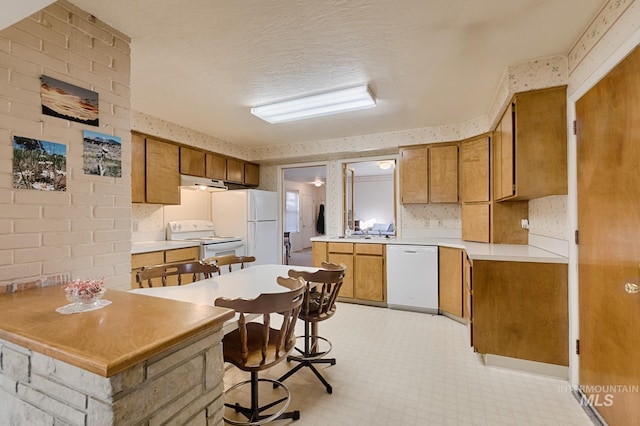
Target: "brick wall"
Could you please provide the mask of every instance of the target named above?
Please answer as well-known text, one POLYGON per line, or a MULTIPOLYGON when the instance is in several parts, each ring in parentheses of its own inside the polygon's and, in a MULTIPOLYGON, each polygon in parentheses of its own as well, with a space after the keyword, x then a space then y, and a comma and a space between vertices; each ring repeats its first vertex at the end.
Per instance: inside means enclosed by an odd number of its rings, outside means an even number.
POLYGON ((128 37, 113 29, 65 0, 62 0, 0 32, 0 294, 62 282, 72 279, 105 277, 109 288, 127 288, 130 280, 131 199, 130 192, 130 41, 128 37), (67 191, 40 191, 13 188, 13 139, 15 135, 67 145, 67 191), (41 74, 99 93, 99 128, 41 114, 40 81, 41 74), (84 129, 121 137, 122 143, 122 178, 83 174, 83 133, 84 129))
POLYGON ((135 366, 108 378, 100 376, 47 356, 34 352, 0 339, 0 425, 68 425, 83 426, 144 424, 149 425, 172 424, 222 425, 223 383, 222 330, 218 327, 135 366))

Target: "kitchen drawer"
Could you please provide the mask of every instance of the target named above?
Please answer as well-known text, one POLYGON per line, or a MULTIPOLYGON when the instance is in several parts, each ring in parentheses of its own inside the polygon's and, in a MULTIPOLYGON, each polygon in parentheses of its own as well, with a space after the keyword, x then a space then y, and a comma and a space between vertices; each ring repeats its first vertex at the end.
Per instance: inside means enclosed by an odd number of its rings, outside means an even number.
POLYGON ((384 246, 381 244, 369 244, 355 243, 355 253, 358 254, 379 255, 383 255, 384 251, 384 246))
POLYGON ((167 250, 165 253, 165 263, 188 261, 197 260, 199 259, 199 247, 188 247, 179 249, 167 250))
POLYGON ((328 243, 328 252, 331 253, 348 253, 353 254, 354 250, 354 244, 352 243, 328 243))
POLYGON ((158 252, 153 252, 134 254, 132 256, 132 268, 133 270, 141 268, 145 266, 155 265, 164 263, 164 251, 156 251, 158 252))

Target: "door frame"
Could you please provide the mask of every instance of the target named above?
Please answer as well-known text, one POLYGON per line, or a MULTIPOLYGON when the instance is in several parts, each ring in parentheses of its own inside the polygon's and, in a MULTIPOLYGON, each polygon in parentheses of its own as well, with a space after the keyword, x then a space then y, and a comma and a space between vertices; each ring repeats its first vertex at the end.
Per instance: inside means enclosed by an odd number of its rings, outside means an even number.
POLYGON ((573 123, 576 118, 576 102, 593 87, 640 44, 640 32, 637 31, 627 39, 583 81, 576 86, 569 83, 568 89, 567 104, 568 182, 568 193, 567 204, 569 252, 568 276, 569 324, 569 384, 574 389, 578 389, 580 384, 579 375, 579 357, 576 353, 576 341, 579 337, 579 288, 578 265, 578 251, 579 247, 575 242, 574 233, 578 229, 577 170, 577 137, 573 132, 573 123))
POLYGON ((278 197, 278 235, 280 240, 278 256, 281 260, 284 256, 283 250, 284 244, 284 212, 283 210, 286 187, 285 189, 284 172, 287 169, 293 169, 311 167, 324 167, 326 172, 325 187, 325 192, 327 195, 324 200, 325 208, 325 222, 326 220, 326 214, 330 207, 330 199, 329 195, 331 192, 336 190, 336 183, 330 179, 330 161, 318 161, 316 162, 296 163, 277 165, 276 168, 276 185, 278 197))

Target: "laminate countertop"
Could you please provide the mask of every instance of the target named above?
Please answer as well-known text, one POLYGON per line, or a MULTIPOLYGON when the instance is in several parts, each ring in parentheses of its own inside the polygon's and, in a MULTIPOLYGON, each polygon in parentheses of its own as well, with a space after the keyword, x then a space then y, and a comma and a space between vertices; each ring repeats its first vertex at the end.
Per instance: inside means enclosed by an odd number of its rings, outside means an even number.
POLYGON ((114 290, 107 290, 103 298, 113 303, 98 310, 63 315, 55 309, 68 304, 63 287, 53 286, 0 295, 0 338, 20 346, 62 361, 105 377, 109 377, 157 354, 168 348, 215 326, 220 326, 234 316, 234 311, 229 309, 140 295, 114 290))
POLYGON ((344 243, 356 243, 406 245, 426 245, 448 247, 464 249, 471 260, 513 261, 522 262, 561 263, 568 264, 568 258, 530 245, 502 244, 495 244, 471 242, 455 238, 439 238, 435 237, 415 238, 402 238, 394 237, 388 238, 384 237, 374 236, 369 239, 361 237, 351 237, 324 236, 311 238, 312 241, 344 243))
POLYGON ((197 241, 171 241, 161 240, 159 241, 154 241, 136 242, 132 243, 132 248, 131 253, 136 254, 175 249, 193 247, 198 247, 201 243, 197 241))

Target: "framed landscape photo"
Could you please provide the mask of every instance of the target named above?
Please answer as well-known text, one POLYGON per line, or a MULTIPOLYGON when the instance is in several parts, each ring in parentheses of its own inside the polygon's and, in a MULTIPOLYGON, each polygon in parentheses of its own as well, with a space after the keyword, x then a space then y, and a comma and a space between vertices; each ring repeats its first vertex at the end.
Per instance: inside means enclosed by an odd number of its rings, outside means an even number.
POLYGON ((14 158, 13 165, 13 187, 19 189, 29 189, 45 191, 66 191, 66 145, 18 136, 14 136, 13 143, 14 158))
POLYGON ((83 158, 83 165, 84 173, 93 175, 117 177, 121 177, 121 138, 117 136, 108 135, 95 132, 88 130, 83 130, 83 145, 84 149, 83 158))
POLYGON ((41 91, 42 113, 48 115, 89 125, 95 126, 99 126, 99 112, 98 93, 49 77, 43 75, 41 78, 41 91))

